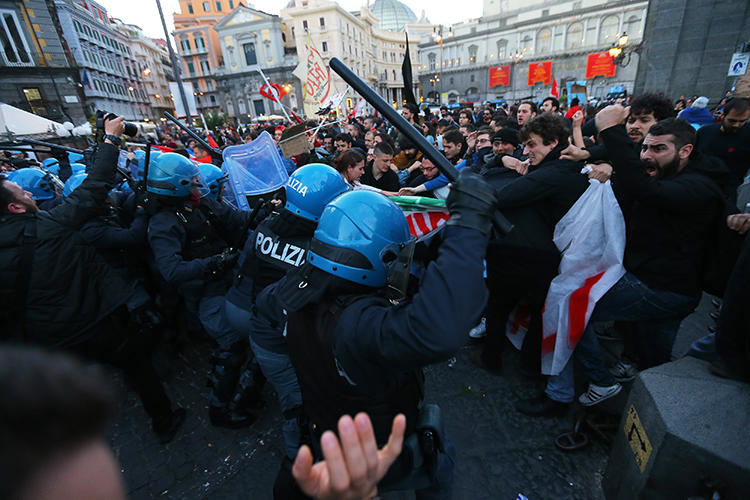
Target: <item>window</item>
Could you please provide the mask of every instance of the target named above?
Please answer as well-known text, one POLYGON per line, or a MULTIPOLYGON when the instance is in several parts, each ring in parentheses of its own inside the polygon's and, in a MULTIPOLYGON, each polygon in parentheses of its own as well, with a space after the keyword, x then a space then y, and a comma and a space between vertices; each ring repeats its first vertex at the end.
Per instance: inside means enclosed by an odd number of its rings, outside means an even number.
POLYGON ((323 53, 327 53, 328 51, 328 45, 327 41, 323 41, 321 42, 322 48, 323 53))
POLYGON ((641 16, 639 12, 628 17, 623 26, 623 31, 631 36, 638 36, 642 35, 641 22, 641 16))
POLYGON ((222 10, 222 5, 220 1, 216 1, 215 3, 217 12, 221 12, 222 10))
POLYGON ((234 0, 229 0, 229 7, 231 9, 229 10, 234 9, 234 0))
POLYGON ((88 25, 83 25, 83 28, 86 35, 90 37, 92 36, 92 31, 89 27, 88 25))
POLYGON ((202 3, 202 5, 204 12, 209 12, 210 10, 210 2, 206 1, 202 3))
POLYGON ((186 52, 189 52, 190 50, 190 40, 186 38, 186 39, 181 40, 180 43, 181 49, 186 52))
POLYGON ((36 114, 41 114, 45 112, 45 108, 39 88, 24 88, 23 90, 24 96, 31 111, 36 114))
POLYGON ((307 20, 303 20, 303 30, 307 31, 308 29, 308 24, 307 20))
POLYGON ((431 70, 435 70, 436 68, 436 54, 432 53, 428 56, 429 65, 429 69, 431 70))
POLYGON ((527 52, 529 53, 533 52, 534 47, 534 43, 532 37, 528 35, 525 35, 522 39, 520 48, 523 53, 527 52))
POLYGON ((469 52, 469 62, 473 64, 474 63, 476 63, 477 57, 478 47, 475 45, 471 45, 468 50, 469 52))
POLYGON ((208 97, 210 97, 211 104, 215 104, 216 100, 215 95, 212 94, 208 97))
POLYGON ((195 43, 196 49, 205 49, 205 43, 203 38, 199 36, 200 37, 195 37, 195 43))
POLYGON ((396 81, 396 74, 395 70, 392 70, 392 73, 393 81, 396 81))
POLYGON ((206 60, 201 60, 200 63, 201 69, 203 74, 206 75, 210 73, 210 66, 208 61, 206 60))
POLYGON ((545 28, 537 32, 537 42, 536 47, 538 53, 544 53, 550 51, 552 46, 552 40, 551 31, 549 28, 545 28))
POLYGON ((81 33, 82 31, 82 29, 80 24, 78 21, 74 19, 73 22, 76 32, 81 33))
POLYGON ((582 23, 577 22, 570 25, 567 30, 566 39, 566 44, 565 42, 566 49, 573 49, 581 47, 583 44, 584 29, 582 23))
POLYGON ((502 39, 497 41, 496 46, 497 44, 497 55, 498 59, 505 59, 507 56, 507 48, 508 42, 506 39, 502 39))
POLYGON ((472 74, 470 76, 470 82, 475 82, 475 76, 476 75, 472 74))
POLYGON ((324 17, 320 17, 319 19, 319 23, 321 28, 325 28, 325 19, 324 17))
POLYGON ((188 74, 189 72, 190 76, 195 76, 195 69, 194 65, 192 61, 188 61, 187 64, 188 74))
POLYGON ((244 54, 246 65, 253 65, 257 64, 257 59, 255 45, 254 43, 246 43, 242 45, 244 54))
POLYGON ((598 41, 599 45, 611 45, 617 38, 619 27, 619 17, 612 15, 604 18, 601 23, 598 41))
POLYGON ((209 91, 213 91, 214 89, 214 85, 212 80, 206 80, 206 90, 209 91))
POLYGON ((450 77, 449 79, 449 83, 450 85, 454 85, 454 77, 450 77))
POLYGON ((189 13, 192 14, 194 13, 194 10, 192 4, 187 4, 187 8, 189 13))

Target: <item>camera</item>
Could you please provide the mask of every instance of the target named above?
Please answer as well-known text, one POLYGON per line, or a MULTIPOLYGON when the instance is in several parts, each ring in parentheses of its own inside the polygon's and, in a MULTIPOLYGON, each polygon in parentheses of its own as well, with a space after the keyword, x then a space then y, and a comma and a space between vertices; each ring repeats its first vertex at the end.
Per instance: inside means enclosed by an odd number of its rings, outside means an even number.
MULTIPOLYGON (((117 115, 113 113, 99 110, 96 110, 96 126, 97 130, 104 130, 104 121, 117 118, 117 115)), ((138 133, 138 129, 136 125, 132 123, 128 122, 123 122, 124 126, 124 134, 131 137, 135 137, 138 133)))

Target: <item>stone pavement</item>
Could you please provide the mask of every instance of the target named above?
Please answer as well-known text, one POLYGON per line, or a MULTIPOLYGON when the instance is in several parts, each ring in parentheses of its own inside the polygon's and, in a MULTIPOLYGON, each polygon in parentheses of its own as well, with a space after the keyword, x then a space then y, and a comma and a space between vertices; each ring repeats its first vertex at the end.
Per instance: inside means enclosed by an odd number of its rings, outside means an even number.
MULTIPOLYGON (((442 363, 426 368, 426 400, 440 403, 446 419, 447 431, 458 451, 454 499, 514 499, 520 493, 531 499, 603 499, 600 482, 607 460, 606 446, 594 439, 585 450, 564 453, 555 447, 554 437, 573 428, 574 412, 561 418, 529 418, 515 411, 513 405, 518 399, 532 396, 543 387, 543 381, 526 379, 518 373, 516 353, 505 352, 503 377, 490 375, 476 368, 470 359, 480 348, 469 345, 459 352, 455 363, 442 363)), ((110 441, 121 464, 130 499, 168 498, 173 499, 270 499, 273 483, 283 452, 280 412, 272 389, 267 385, 264 393, 270 407, 250 429, 230 430, 211 427, 207 417, 208 344, 195 341, 174 358, 159 354, 157 361, 173 401, 189 410, 187 420, 173 442, 166 446, 160 445, 151 431, 144 412, 134 393, 123 388, 122 406, 109 432, 110 441)), ((681 357, 693 340, 701 336, 710 322, 707 314, 713 309, 707 296, 697 311, 684 321, 673 354, 681 357)), ((625 389, 609 406, 624 405, 627 398, 625 389)), ((409 493, 383 495, 385 499, 414 498, 409 493)))

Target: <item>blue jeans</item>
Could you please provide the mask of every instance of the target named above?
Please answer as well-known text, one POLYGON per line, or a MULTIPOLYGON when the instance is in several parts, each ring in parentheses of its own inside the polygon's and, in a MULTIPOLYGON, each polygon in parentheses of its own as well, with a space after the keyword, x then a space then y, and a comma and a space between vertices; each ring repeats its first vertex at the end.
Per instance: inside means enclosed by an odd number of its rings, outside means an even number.
POLYGON ((548 379, 546 393, 551 399, 561 402, 571 402, 574 397, 573 357, 581 363, 587 376, 593 384, 604 386, 614 385, 615 381, 604 365, 604 361, 592 323, 596 321, 609 321, 616 320, 637 322, 637 335, 636 342, 640 358, 640 369, 646 369, 669 361, 674 341, 682 319, 693 311, 698 303, 700 296, 687 296, 668 291, 651 289, 628 271, 597 303, 589 322, 571 358, 561 373, 548 379))

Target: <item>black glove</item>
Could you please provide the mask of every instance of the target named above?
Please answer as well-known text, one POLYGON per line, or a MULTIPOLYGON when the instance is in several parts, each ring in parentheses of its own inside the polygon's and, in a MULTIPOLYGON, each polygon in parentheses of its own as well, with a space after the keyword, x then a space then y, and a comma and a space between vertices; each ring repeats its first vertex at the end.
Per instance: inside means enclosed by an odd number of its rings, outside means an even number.
POLYGON ((210 277, 223 275, 222 274, 226 271, 232 268, 235 264, 239 257, 239 251, 227 247, 222 253, 211 257, 208 266, 208 270, 210 274, 210 277))
POLYGON ((153 303, 150 302, 138 307, 131 312, 131 316, 134 322, 147 330, 156 328, 163 323, 163 317, 155 307, 153 303))
POLYGON ((495 210, 496 199, 494 187, 485 181, 483 177, 464 168, 461 172, 457 181, 453 182, 446 203, 451 216, 446 224, 476 229, 486 236, 492 228, 492 220, 495 210))

